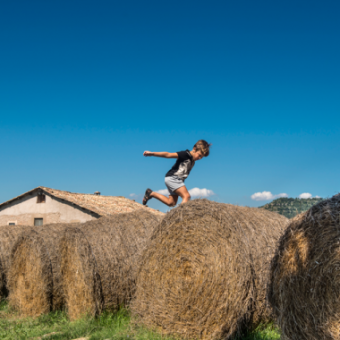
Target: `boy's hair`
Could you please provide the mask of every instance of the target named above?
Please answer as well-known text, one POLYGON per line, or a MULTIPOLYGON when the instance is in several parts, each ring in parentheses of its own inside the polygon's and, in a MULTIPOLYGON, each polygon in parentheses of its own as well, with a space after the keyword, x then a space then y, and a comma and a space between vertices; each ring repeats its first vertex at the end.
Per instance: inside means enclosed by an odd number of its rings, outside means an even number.
POLYGON ((204 158, 205 157, 209 156, 210 151, 209 149, 212 144, 207 143, 205 140, 199 140, 194 146, 195 150, 197 151, 201 151, 201 152, 204 158))

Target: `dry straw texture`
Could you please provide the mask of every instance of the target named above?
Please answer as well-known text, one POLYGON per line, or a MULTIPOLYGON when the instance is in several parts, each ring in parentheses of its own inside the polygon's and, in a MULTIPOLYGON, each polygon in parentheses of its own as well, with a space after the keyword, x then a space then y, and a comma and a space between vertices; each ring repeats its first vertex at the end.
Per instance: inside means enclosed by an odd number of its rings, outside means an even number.
POLYGON ((119 306, 128 303, 135 290, 135 279, 138 265, 140 261, 141 254, 155 227, 164 215, 154 214, 145 209, 135 212, 114 215, 110 217, 105 217, 83 224, 78 228, 68 228, 60 242, 62 259, 61 267, 67 308, 70 319, 74 320, 85 314, 94 315, 99 313, 104 309, 115 309, 119 306))
POLYGON ((15 243, 18 239, 22 232, 26 230, 32 228, 27 226, 0 226, 0 285, 0 299, 7 296, 8 294, 7 282, 7 278, 10 262, 10 256, 12 248, 15 243))
POLYGON ((245 326, 250 327, 261 320, 267 320, 269 316, 265 301, 266 284, 269 273, 269 266, 278 238, 282 233, 288 222, 286 218, 275 213, 260 209, 241 207, 204 200, 193 200, 178 207, 169 212, 154 233, 142 260, 137 281, 136 297, 131 306, 133 312, 141 322, 164 333, 187 338, 214 339, 220 338, 229 339, 241 332, 245 326))
POLYGON ((273 307, 283 334, 282 338, 292 340, 340 340, 340 198, 340 194, 325 200, 314 206, 307 212, 294 218, 281 240, 279 247, 273 261, 269 294, 269 300, 273 307))
POLYGON ((60 272, 60 253, 58 247, 60 239, 65 228, 71 226, 68 224, 50 224, 25 231, 16 242, 11 251, 11 263, 8 274, 9 304, 17 310, 23 315, 32 316, 37 316, 53 310, 61 309, 64 303, 60 272))

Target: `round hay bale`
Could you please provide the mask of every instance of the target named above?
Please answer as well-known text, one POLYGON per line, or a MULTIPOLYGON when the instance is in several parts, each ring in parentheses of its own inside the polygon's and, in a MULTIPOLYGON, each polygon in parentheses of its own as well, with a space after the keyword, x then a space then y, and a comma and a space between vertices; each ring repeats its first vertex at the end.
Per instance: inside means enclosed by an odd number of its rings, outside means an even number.
POLYGON ((272 264, 271 279, 268 294, 268 299, 272 306, 277 317, 277 321, 282 331, 282 339, 297 340, 329 340, 340 339, 340 194, 314 205, 310 210, 295 217, 282 237, 272 264))
POLYGON ((261 319, 261 314, 265 313, 264 298, 266 289, 265 284, 270 262, 269 255, 274 253, 272 247, 275 243, 274 238, 281 233, 288 221, 285 217, 261 209, 241 207, 204 200, 191 200, 168 213, 154 233, 143 256, 137 278, 137 286, 135 298, 131 305, 132 311, 139 321, 166 334, 172 334, 186 338, 215 339, 219 338, 228 339, 241 334, 244 327, 252 325, 255 307, 258 311, 257 319, 261 319))
POLYGON ((22 232, 29 229, 33 227, 25 226, 20 226, 16 225, 12 226, 13 225, 9 226, 0 226, 0 300, 8 295, 7 281, 7 277, 10 264, 10 256, 12 248, 15 243, 18 239, 22 232))
POLYGON ((38 227, 23 232, 14 245, 11 252, 11 261, 8 273, 9 304, 25 316, 37 316, 54 310, 61 309, 64 303, 60 275, 60 253, 58 248, 60 239, 64 230, 71 225, 68 224, 51 224, 38 227))
POLYGON ((85 223, 80 228, 68 228, 65 232, 60 244, 61 248, 61 268, 67 309, 70 319, 74 320, 86 314, 93 316, 101 312, 104 308, 115 310, 120 306, 128 303, 135 290, 135 278, 141 254, 155 227, 164 215, 155 215, 143 209, 135 212, 114 215, 85 223))

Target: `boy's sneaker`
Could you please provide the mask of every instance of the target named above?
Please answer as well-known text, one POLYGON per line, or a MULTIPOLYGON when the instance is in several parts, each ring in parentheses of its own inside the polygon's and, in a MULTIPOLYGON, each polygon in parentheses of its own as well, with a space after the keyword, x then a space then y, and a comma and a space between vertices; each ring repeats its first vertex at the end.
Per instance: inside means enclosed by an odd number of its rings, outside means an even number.
POLYGON ((143 200, 143 205, 146 205, 148 201, 149 200, 153 197, 150 197, 150 195, 152 192, 152 190, 148 188, 145 193, 143 200))

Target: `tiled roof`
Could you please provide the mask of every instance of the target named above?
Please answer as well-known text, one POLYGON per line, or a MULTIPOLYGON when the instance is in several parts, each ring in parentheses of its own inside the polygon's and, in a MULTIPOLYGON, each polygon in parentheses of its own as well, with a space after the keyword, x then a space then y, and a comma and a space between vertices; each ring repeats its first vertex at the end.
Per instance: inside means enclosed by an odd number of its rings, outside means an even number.
POLYGON ((141 209, 146 209, 152 213, 159 215, 164 215, 164 213, 154 209, 146 207, 141 204, 134 201, 121 196, 105 196, 92 194, 72 193, 71 192, 58 190, 40 186, 28 192, 10 200, 1 204, 0 203, 0 207, 32 192, 40 189, 44 191, 48 194, 57 198, 67 201, 87 210, 91 211, 101 216, 105 216, 113 214, 130 212, 135 211, 141 209))

